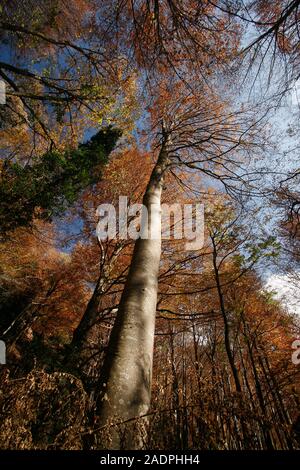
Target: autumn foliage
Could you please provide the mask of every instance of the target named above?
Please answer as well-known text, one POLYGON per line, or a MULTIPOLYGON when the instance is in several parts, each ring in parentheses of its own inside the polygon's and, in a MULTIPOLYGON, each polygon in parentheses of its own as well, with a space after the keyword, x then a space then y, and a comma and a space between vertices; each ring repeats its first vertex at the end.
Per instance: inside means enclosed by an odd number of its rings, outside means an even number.
MULTIPOLYGON (((293 77, 298 68, 298 1, 251 2, 255 34, 249 48, 245 48, 245 24, 251 23, 245 11, 236 2, 168 0, 93 0, 24 2, 4 0, 0 7, 0 43, 4 51, 0 61, 0 78, 6 85, 6 104, 0 106, 0 339, 6 343, 7 364, 0 364, 0 449, 110 449, 113 443, 126 450, 131 434, 139 436, 134 448, 169 450, 284 450, 300 449, 300 368, 292 362, 292 343, 299 334, 299 316, 264 285, 266 275, 279 267, 284 253, 297 274, 299 257, 299 190, 289 188, 289 180, 297 181, 298 170, 276 187, 261 188, 264 171, 255 166, 267 152, 270 108, 263 100, 243 100, 238 93, 249 52, 252 70, 266 40, 277 44, 272 54, 289 61, 293 77), (203 245, 196 250, 186 250, 185 241, 172 236, 157 247, 159 272, 152 284, 154 294, 147 299, 143 282, 152 277, 150 247, 143 260, 143 242, 119 238, 99 240, 96 235, 99 204, 118 205, 120 196, 127 196, 129 204, 144 203, 154 194, 160 204, 204 204, 203 245), (143 385, 151 391, 151 403, 144 406, 145 412, 133 416, 130 407, 118 416, 103 417, 105 390, 119 355, 111 353, 128 332, 122 323, 127 314, 132 330, 152 315, 156 318, 153 349, 141 374, 141 385, 128 376, 128 388, 133 387, 133 403, 143 385), (268 203, 282 211, 273 234, 268 237, 257 218, 268 196, 268 203), (133 317, 126 301, 135 289, 140 300, 133 317), (142 270, 141 282, 130 283, 135 271, 142 270), (157 306, 147 318, 147 304, 157 306)), ((140 352, 135 362, 142 357, 144 345, 136 337, 132 343, 140 352)), ((175 219, 170 218, 173 236, 175 219)))

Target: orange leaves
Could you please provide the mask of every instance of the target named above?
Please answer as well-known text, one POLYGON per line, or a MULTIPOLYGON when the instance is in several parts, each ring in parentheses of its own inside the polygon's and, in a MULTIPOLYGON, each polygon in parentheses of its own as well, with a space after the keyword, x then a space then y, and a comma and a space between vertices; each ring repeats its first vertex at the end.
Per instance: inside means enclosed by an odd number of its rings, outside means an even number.
POLYGON ((298 23, 300 18, 300 14, 296 3, 285 0, 276 0, 271 2, 267 2, 262 0, 258 0, 255 5, 256 8, 259 15, 260 24, 258 24, 258 28, 268 32, 269 29, 269 36, 274 35, 275 42, 281 52, 285 54, 290 54, 297 53, 299 39, 298 23))
POLYGON ((99 205, 104 200, 115 201, 120 195, 126 195, 133 201, 140 200, 141 196, 142 196, 150 174, 153 163, 149 152, 140 151, 137 147, 133 146, 134 147, 117 152, 109 165, 104 169, 103 180, 99 186, 103 199, 99 200, 99 205))
POLYGON ((261 21, 264 21, 266 24, 269 23, 275 22, 282 13, 285 8, 286 4, 286 0, 275 0, 271 2, 268 2, 264 0, 259 0, 257 3, 257 10, 260 16, 261 21))
MULTIPOLYGON (((208 1, 151 0, 147 2, 143 0, 120 2, 116 0, 114 4, 116 11, 115 21, 119 32, 119 46, 122 50, 125 44, 127 49, 134 52, 134 57, 139 68, 145 71, 149 78, 169 73, 191 82, 192 78, 203 78, 214 69, 225 65, 236 53, 240 32, 236 25, 231 24, 233 20, 227 15, 223 15, 208 1)), ((111 1, 103 4, 103 16, 108 19, 107 9, 111 7, 111 1)))

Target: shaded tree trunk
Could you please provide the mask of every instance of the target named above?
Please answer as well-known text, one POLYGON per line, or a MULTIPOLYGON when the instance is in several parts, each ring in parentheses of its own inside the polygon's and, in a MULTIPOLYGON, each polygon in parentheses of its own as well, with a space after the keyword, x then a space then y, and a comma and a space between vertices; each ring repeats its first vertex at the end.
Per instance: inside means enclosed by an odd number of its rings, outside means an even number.
MULTIPOLYGON (((104 349, 103 344, 97 343, 94 339, 95 334, 103 321, 109 310, 101 309, 101 303, 103 295, 109 290, 113 283, 110 277, 111 272, 119 255, 122 251, 123 245, 118 243, 113 253, 107 261, 101 250, 100 272, 92 295, 87 305, 84 313, 79 323, 74 331, 71 343, 67 346, 64 359, 65 368, 80 377, 84 384, 87 391, 91 391, 91 396, 94 396, 95 383, 98 383, 100 366, 104 349)), ((93 401, 91 398, 91 409, 93 406, 93 401)))
POLYGON ((234 380, 236 391, 240 393, 242 392, 242 389, 237 368, 235 364, 234 358, 230 343, 230 336, 229 325, 226 311, 224 301, 222 289, 220 280, 219 269, 217 265, 217 250, 215 241, 213 236, 211 234, 211 238, 213 247, 213 265, 216 284, 219 300, 221 313, 223 318, 224 328, 224 340, 225 348, 231 370, 234 380))
POLYGON ((116 248, 109 260, 101 259, 100 268, 100 272, 92 295, 87 305, 85 312, 73 333, 73 337, 70 346, 73 355, 78 359, 81 353, 81 348, 84 348, 89 338, 89 331, 95 324, 99 318, 98 310, 102 295, 103 295, 108 288, 110 284, 109 276, 120 253, 124 245, 120 244, 116 246, 116 248), (76 349, 77 355, 72 351, 76 349))
POLYGON ((7 347, 8 354, 10 350, 14 345, 26 331, 26 329, 32 326, 35 321, 39 316, 44 302, 53 294, 57 287, 60 281, 56 281, 48 290, 42 300, 37 300, 33 303, 30 304, 22 310, 16 318, 12 322, 9 327, 2 332, 0 332, 0 339, 4 341, 7 347))

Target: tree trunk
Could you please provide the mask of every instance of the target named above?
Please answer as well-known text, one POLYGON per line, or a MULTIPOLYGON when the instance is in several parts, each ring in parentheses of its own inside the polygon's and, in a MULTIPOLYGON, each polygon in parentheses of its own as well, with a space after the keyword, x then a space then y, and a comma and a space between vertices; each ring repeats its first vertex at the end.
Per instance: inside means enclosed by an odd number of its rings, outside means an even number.
POLYGON ((167 139, 165 136, 157 162, 153 170, 142 202, 148 211, 148 230, 154 230, 158 237, 145 239, 140 238, 136 241, 131 264, 107 350, 101 375, 97 403, 97 409, 101 426, 106 426, 110 434, 110 442, 104 445, 103 441, 98 445, 114 449, 124 448, 129 449, 142 448, 142 433, 136 430, 142 428, 145 423, 145 419, 135 420, 148 412, 150 403, 154 334, 157 298, 158 276, 161 252, 161 197, 163 177, 168 165, 167 139), (112 421, 123 422, 128 421, 123 439, 117 426, 108 427, 112 421))
POLYGON ((223 294, 221 286, 219 271, 217 264, 217 250, 214 238, 211 236, 212 243, 213 247, 213 262, 214 272, 219 300, 221 313, 223 318, 224 328, 224 338, 225 348, 228 359, 234 380, 235 384, 236 391, 241 394, 242 390, 241 385, 237 368, 235 364, 234 358, 230 343, 230 336, 229 327, 226 309, 225 308, 223 294))
POLYGON ((104 258, 101 262, 99 276, 93 293, 87 305, 84 315, 73 333, 73 337, 70 346, 70 350, 76 349, 78 353, 77 361, 80 355, 81 348, 88 343, 89 336, 89 330, 94 326, 98 319, 98 310, 102 295, 103 295, 110 285, 110 279, 109 277, 117 259, 123 248, 123 244, 118 244, 109 259, 104 258))
POLYGON ((84 384, 86 389, 94 391, 94 383, 99 382, 96 375, 91 376, 90 370, 99 369, 99 365, 102 355, 103 346, 96 344, 93 338, 95 331, 101 325, 101 321, 105 317, 105 313, 99 313, 102 297, 111 285, 110 274, 121 251, 124 245, 120 244, 115 248, 114 252, 109 259, 101 259, 100 272, 92 295, 87 305, 84 313, 78 325, 74 331, 72 340, 66 349, 64 361, 66 368, 80 377, 84 384))
POLYGON ((53 285, 49 288, 44 297, 40 300, 36 299, 35 302, 30 304, 22 310, 16 318, 12 322, 9 327, 4 330, 6 331, 0 332, 0 339, 5 342, 8 354, 15 344, 25 332, 27 328, 31 327, 40 314, 40 310, 41 310, 46 299, 47 299, 53 294, 57 287, 60 281, 55 281, 53 285))

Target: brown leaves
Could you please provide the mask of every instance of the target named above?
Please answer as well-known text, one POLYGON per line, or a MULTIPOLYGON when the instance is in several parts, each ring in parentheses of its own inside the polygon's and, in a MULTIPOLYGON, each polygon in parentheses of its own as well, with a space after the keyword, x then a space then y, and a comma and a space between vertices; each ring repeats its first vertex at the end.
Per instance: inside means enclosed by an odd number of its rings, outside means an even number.
POLYGON ((79 380, 71 375, 57 372, 50 374, 34 369, 31 373, 17 380, 6 379, 1 392, 0 401, 1 418, 0 435, 0 448, 14 450, 37 449, 82 449, 82 444, 80 435, 84 429, 85 413, 87 397, 79 380))

